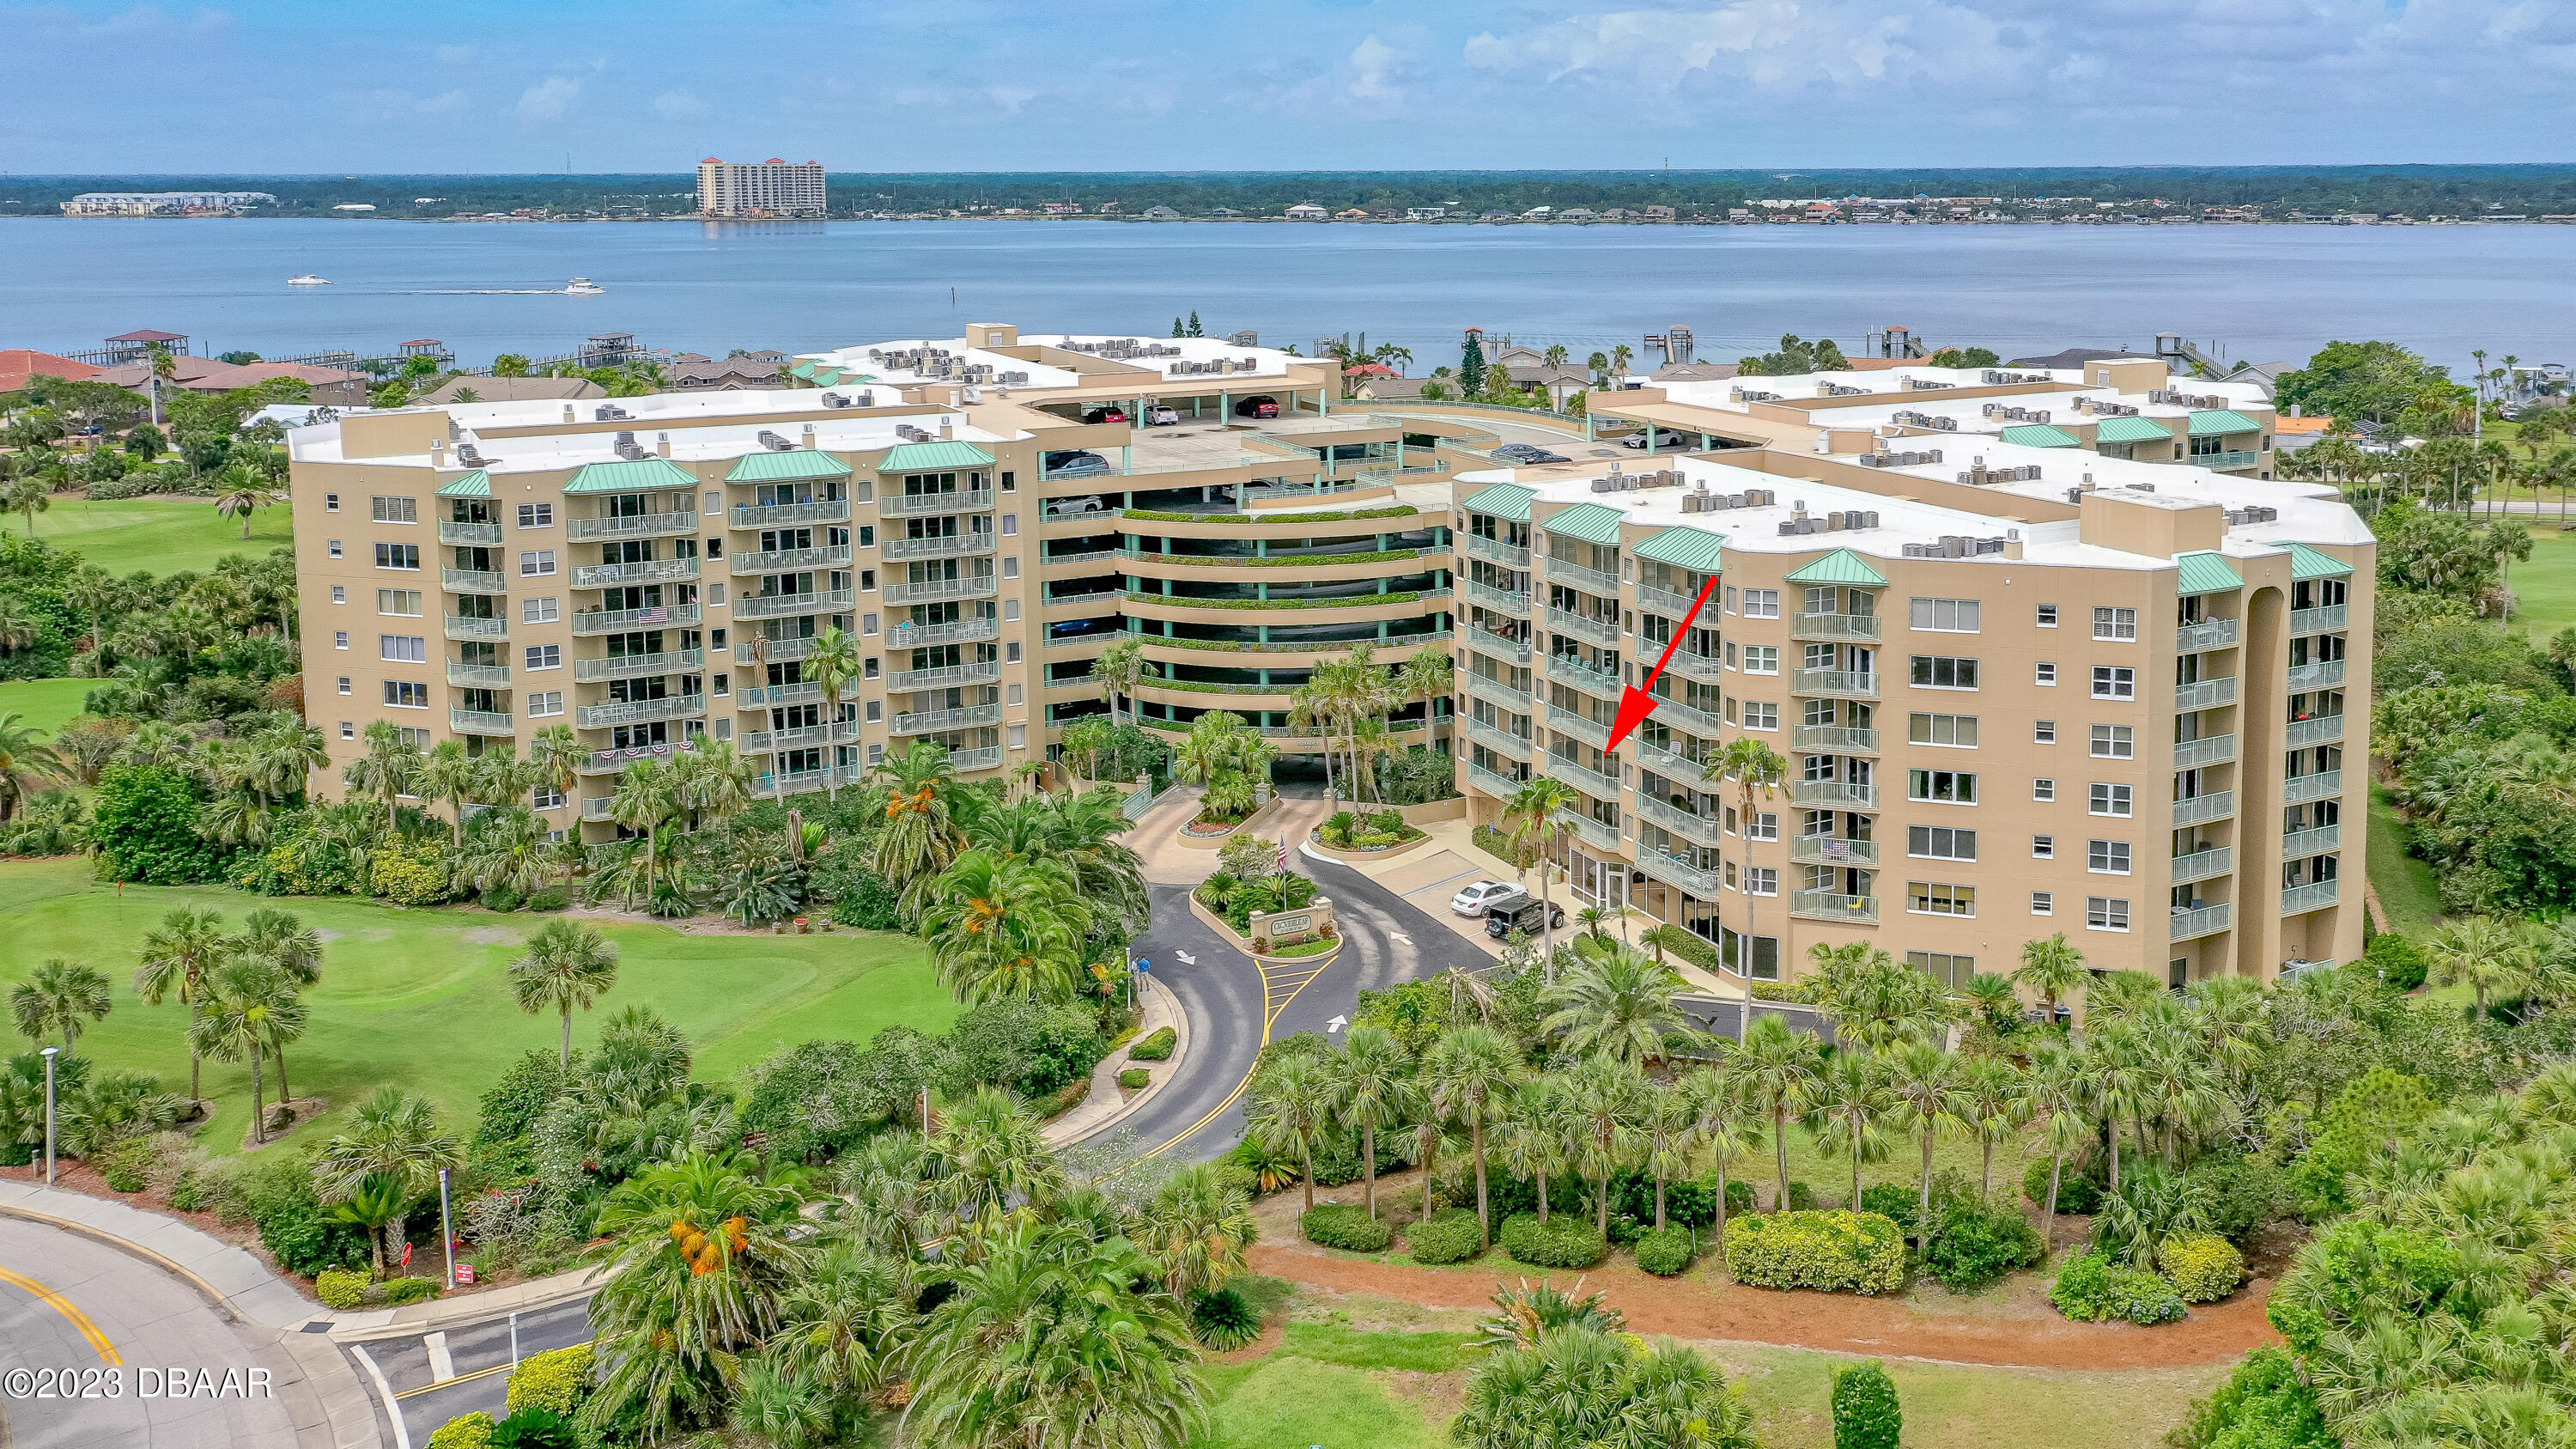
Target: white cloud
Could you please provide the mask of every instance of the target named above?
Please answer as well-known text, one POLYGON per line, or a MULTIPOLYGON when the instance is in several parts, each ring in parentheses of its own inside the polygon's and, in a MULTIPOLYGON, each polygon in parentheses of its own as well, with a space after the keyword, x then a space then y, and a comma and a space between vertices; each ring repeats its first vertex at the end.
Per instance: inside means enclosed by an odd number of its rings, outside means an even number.
POLYGON ((445 65, 463 65, 473 60, 477 54, 473 46, 458 44, 441 44, 434 49, 433 56, 438 63, 445 65))
POLYGON ((654 110, 666 120, 683 121, 698 119, 708 114, 709 107, 689 90, 678 89, 663 93, 652 102, 654 110))
POLYGON ((1365 100, 1386 100, 1395 98, 1397 93, 1390 83, 1390 71, 1398 57, 1397 51, 1372 33, 1353 49, 1348 59, 1353 75, 1349 90, 1353 98, 1365 100))
POLYGON ((559 120, 582 93, 582 81, 564 76, 555 76, 525 90, 517 102, 516 110, 521 120, 533 122, 559 120))

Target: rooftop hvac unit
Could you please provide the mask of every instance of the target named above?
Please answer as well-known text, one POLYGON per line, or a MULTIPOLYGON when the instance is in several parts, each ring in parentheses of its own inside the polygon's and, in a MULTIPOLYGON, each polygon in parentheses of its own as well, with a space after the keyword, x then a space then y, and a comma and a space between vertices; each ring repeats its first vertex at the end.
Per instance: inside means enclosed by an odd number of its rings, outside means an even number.
POLYGON ((485 463, 476 446, 470 443, 459 444, 456 450, 458 462, 467 467, 484 467, 485 463))
POLYGON ((773 451, 788 451, 794 447, 786 438, 774 432, 763 429, 756 434, 757 441, 763 446, 773 451))
POLYGON ((828 409, 843 409, 851 406, 850 399, 843 394, 827 391, 822 393, 820 399, 822 406, 828 409))
POLYGON ((595 411, 595 421, 628 420, 631 416, 626 410, 613 404, 601 404, 595 411))

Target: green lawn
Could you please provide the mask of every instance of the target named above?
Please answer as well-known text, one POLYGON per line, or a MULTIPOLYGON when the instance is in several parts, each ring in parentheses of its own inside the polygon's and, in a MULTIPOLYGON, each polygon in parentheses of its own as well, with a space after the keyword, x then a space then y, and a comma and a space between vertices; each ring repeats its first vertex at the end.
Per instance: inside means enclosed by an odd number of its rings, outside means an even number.
MULTIPOLYGON (((245 542, 239 520, 216 514, 209 499, 153 497, 95 502, 60 496, 35 521, 35 536, 56 546, 79 551, 91 562, 121 577, 139 571, 159 576, 184 570, 203 572, 226 554, 263 555, 291 541, 291 515, 284 505, 258 511, 245 542)), ((11 515, 6 524, 13 533, 25 531, 24 515, 11 515)))
POLYGON ((0 716, 13 711, 23 715, 22 724, 43 733, 49 739, 66 722, 81 713, 84 696, 102 682, 94 679, 65 678, 0 682, 0 716))
MULTIPOLYGON (((88 961, 116 983, 115 1011, 78 1044, 104 1065, 155 1070, 169 1087, 185 1091, 188 1065, 182 1041, 184 1007, 144 1007, 130 989, 141 937, 176 907, 214 908, 234 927, 249 910, 269 904, 293 911, 326 936, 323 979, 308 997, 313 1022, 304 1040, 287 1053, 296 1093, 326 1096, 337 1110, 389 1081, 429 1095, 453 1127, 470 1128, 478 1095, 522 1052, 558 1044, 558 1021, 519 1013, 504 981, 505 966, 544 917, 457 910, 406 910, 345 899, 275 900, 217 888, 106 887, 90 880, 87 861, 0 863, 0 908, 13 927, 0 947, 0 990, 15 984, 49 956, 88 961)), ((576 1049, 595 1039, 602 1013, 638 1003, 651 1005, 687 1032, 702 1079, 725 1078, 778 1047, 814 1038, 864 1040, 889 1024, 943 1031, 960 1010, 936 981, 919 941, 902 935, 845 931, 813 936, 697 936, 660 926, 613 924, 601 928, 623 950, 619 981, 600 1009, 575 1020, 576 1049)), ((233 1151, 250 1123, 248 1068, 207 1063, 204 1089, 220 1110, 199 1140, 214 1152, 233 1151)))
POLYGON ((2561 629, 2576 624, 2576 532, 2563 532, 2554 523, 2529 529, 2534 546, 2532 560, 2512 566, 2510 584, 2516 600, 2512 624, 2525 627, 2532 642, 2539 645, 2561 629))
POLYGON ((2435 870, 2428 862, 2404 853, 2407 828, 2389 802, 2383 787, 2372 785, 2368 824, 2368 874, 2391 928, 2422 941, 2428 940, 2442 912, 2435 870))

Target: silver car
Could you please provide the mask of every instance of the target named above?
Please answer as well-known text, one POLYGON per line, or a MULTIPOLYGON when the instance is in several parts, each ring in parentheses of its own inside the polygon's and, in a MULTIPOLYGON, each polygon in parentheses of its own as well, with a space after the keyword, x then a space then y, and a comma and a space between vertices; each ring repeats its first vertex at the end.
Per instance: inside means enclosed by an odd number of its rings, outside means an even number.
POLYGON ((1494 906, 1527 893, 1520 885, 1492 880, 1474 882, 1458 892, 1451 902, 1451 910, 1462 916, 1472 918, 1483 916, 1494 906))

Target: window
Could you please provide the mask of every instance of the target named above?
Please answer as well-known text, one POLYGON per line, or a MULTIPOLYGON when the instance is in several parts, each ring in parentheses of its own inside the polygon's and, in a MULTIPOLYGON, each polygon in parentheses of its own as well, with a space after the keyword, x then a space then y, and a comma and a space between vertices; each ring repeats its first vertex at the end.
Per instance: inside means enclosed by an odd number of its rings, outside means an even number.
POLYGON ((430 705, 428 686, 424 683, 388 680, 383 682, 384 704, 393 707, 427 709, 430 705))
POLYGON ((2053 859, 2055 855, 2053 835, 2034 835, 2032 839, 2031 854, 2034 859, 2053 859))
POLYGON ((2039 604, 2037 608, 2036 627, 2047 628, 2057 628, 2059 623, 2058 606, 2051 604, 2039 604))
POLYGON ((326 542, 328 556, 334 559, 344 557, 342 540, 329 538, 326 542))
POLYGON ((337 681, 338 692, 342 695, 350 695, 354 694, 352 678, 348 676, 338 676, 337 681))
POLYGON ((356 736, 356 729, 354 721, 344 720, 340 722, 340 738, 344 740, 354 740, 356 736))
POLYGON ((2053 892, 2032 892, 2030 899, 2031 903, 2030 907, 2031 913, 2036 916, 2053 916, 2053 892))
POLYGON ((702 496, 702 513, 707 516, 721 515, 723 511, 723 493, 719 490, 706 490, 702 496))
POLYGON ((881 658, 877 656, 868 656, 863 659, 863 680, 873 681, 881 678, 881 658))
POLYGON ((1978 717, 1930 713, 1912 713, 1909 717, 1908 739, 1912 744, 1962 748, 1976 748, 1978 741, 1978 717))
POLYGON ((2092 815, 2128 817, 2133 814, 2133 786, 2097 782, 2090 785, 2089 810, 2092 815))
MULTIPOLYGON (((396 726, 396 734, 399 742, 413 749, 424 752, 431 748, 433 743, 430 730, 422 727, 396 726)), ((420 798, 407 794, 406 798, 420 798)))
POLYGON ((704 539, 705 556, 710 560, 721 559, 725 556, 724 551, 724 541, 720 535, 704 539))
POLYGON ((529 692, 524 696, 527 714, 533 717, 552 717, 564 714, 564 697, 561 691, 529 692))
POLYGON ((1004 557, 1002 576, 1005 579, 1015 579, 1019 577, 1019 557, 1014 555, 1004 557))
POLYGON ((1016 664, 1022 662, 1022 643, 1015 640, 1005 643, 1005 663, 1016 664))
POLYGON ((565 797, 561 790, 552 785, 539 785, 532 793, 531 803, 533 810, 546 811, 562 808, 565 802, 565 797))
POLYGON ((561 646, 557 644, 527 646, 524 652, 525 667, 530 670, 547 670, 561 668, 561 646))
POLYGON ((1908 909, 1910 913, 1971 917, 1975 916, 1975 887, 1937 883, 1913 882, 1908 887, 1908 909))
POLYGON ((1976 633, 1980 631, 1980 602, 1973 600, 1916 597, 1911 600, 1911 629, 1922 631, 1976 633))
POLYGON ((867 747, 867 761, 869 768, 874 769, 883 763, 885 748, 884 743, 870 743, 867 747))
POLYGON ((2055 798, 2055 786, 2052 778, 2036 778, 2033 783, 2033 798, 2035 802, 2053 802, 2055 798))
POLYGON ((2058 682, 2058 666, 2052 662, 2041 662, 2036 665, 2035 674, 2036 685, 2054 687, 2058 682))
POLYGON ((1726 586, 1723 591, 1723 611, 1730 614, 1740 613, 1738 603, 1738 589, 1733 586, 1726 586))
POLYGON ((524 577, 553 576, 557 571, 557 557, 555 549, 523 551, 518 554, 520 575, 524 577))
POLYGON ((1977 776, 1973 773, 1942 770, 1917 770, 1908 771, 1909 800, 1942 803, 1975 804, 1977 776))
POLYGON ((426 639, 422 636, 380 635, 380 658, 387 661, 420 663, 426 661, 426 639))
POLYGON ((2098 640, 2134 640, 2137 636, 2137 611, 2133 608, 2096 606, 2092 611, 2093 621, 2093 637, 2098 640))
POLYGON ((1780 618, 1780 592, 1775 589, 1747 589, 1742 592, 1743 616, 1749 618, 1780 618))
POLYGON ((1943 656, 1913 656, 1911 662, 1911 682, 1915 687, 1973 690, 1978 688, 1978 663, 1977 659, 1943 656))
POLYGON ((2129 929, 2130 900, 2123 898, 2087 897, 2086 922, 2088 929, 2125 932, 2129 929))
POLYGON ((549 503, 518 504, 517 511, 517 527, 523 530, 553 527, 554 521, 554 505, 549 503))
POLYGON ((328 493, 325 495, 326 501, 326 512, 335 513, 340 512, 340 496, 336 493, 328 493))
POLYGON ((1745 893, 1760 896, 1776 896, 1778 892, 1778 873, 1775 867, 1752 867, 1746 871, 1744 877, 1745 893))
POLYGON ((396 544, 379 542, 374 545, 375 566, 379 568, 418 571, 420 567, 419 546, 415 544, 396 544))
POLYGON ((334 648, 346 651, 350 646, 350 635, 348 631, 334 631, 334 648))
POLYGON ((522 622, 531 624, 555 622, 560 619, 559 600, 552 597, 526 599, 522 600, 522 622))
POLYGON ((871 637, 876 636, 880 631, 880 614, 873 612, 869 612, 862 615, 862 636, 871 637))
POLYGON ((2043 745, 2053 745, 2057 740, 2056 723, 2052 720, 2039 720, 2034 722, 2034 732, 2033 743, 2043 745))
POLYGON ((2097 758, 2134 759, 2134 731, 2132 726, 2097 724, 2091 727, 2091 755, 2097 758))
POLYGON ((706 604, 711 607, 724 606, 728 600, 728 584, 724 581, 714 581, 706 584, 706 604))
POLYGON ((1777 646, 1758 646, 1746 645, 1743 650, 1743 671, 1752 674, 1778 674, 1779 667, 1777 646))
POLYGON ((1976 832, 1972 830, 1915 825, 1908 828, 1908 855, 1922 858, 1973 861, 1977 858, 1976 832))
POLYGON ((414 525, 418 524, 418 503, 416 499, 403 497, 373 496, 371 500, 371 520, 376 523, 414 525))
POLYGON ((860 573, 860 592, 873 592, 877 591, 876 570, 872 569, 862 569, 860 573))
POLYGON ((377 611, 381 616, 418 617, 424 615, 425 597, 423 590, 377 589, 377 611))
POLYGON ((1005 704, 1017 706, 1024 702, 1023 687, 1020 683, 1011 683, 1006 688, 1005 704))
POLYGON ((2088 843, 2088 872, 2126 875, 2131 873, 2131 848, 2128 842, 2095 839, 2088 843))
POLYGON ((2135 698, 2135 670, 2129 667, 2097 666, 2092 671, 2092 694, 2093 698, 2130 699, 2135 698))
POLYGON ((1933 952, 1911 951, 1906 954, 1907 966, 1926 973, 1953 991, 1964 989, 1975 974, 1975 961, 1972 956, 1933 952))
POLYGON ((1005 537, 1018 536, 1018 522, 1016 513, 1006 513, 1001 516, 1001 535, 1005 537))
POLYGON ((1747 839, 1758 841, 1776 841, 1779 837, 1779 818, 1777 812, 1754 812, 1750 817, 1750 828, 1745 833, 1747 839))
POLYGON ((1005 622, 1015 622, 1021 619, 1021 605, 1019 599, 1005 599, 1003 606, 1003 618, 1005 622))
POLYGON ((346 587, 341 585, 332 585, 331 590, 331 602, 336 605, 344 605, 348 602, 346 587))
POLYGON ((1748 702, 1743 705, 1743 728, 1747 730, 1764 731, 1776 731, 1779 727, 1778 704, 1748 702))
POLYGON ((867 723, 874 724, 882 722, 882 701, 866 701, 865 710, 865 718, 867 723))

